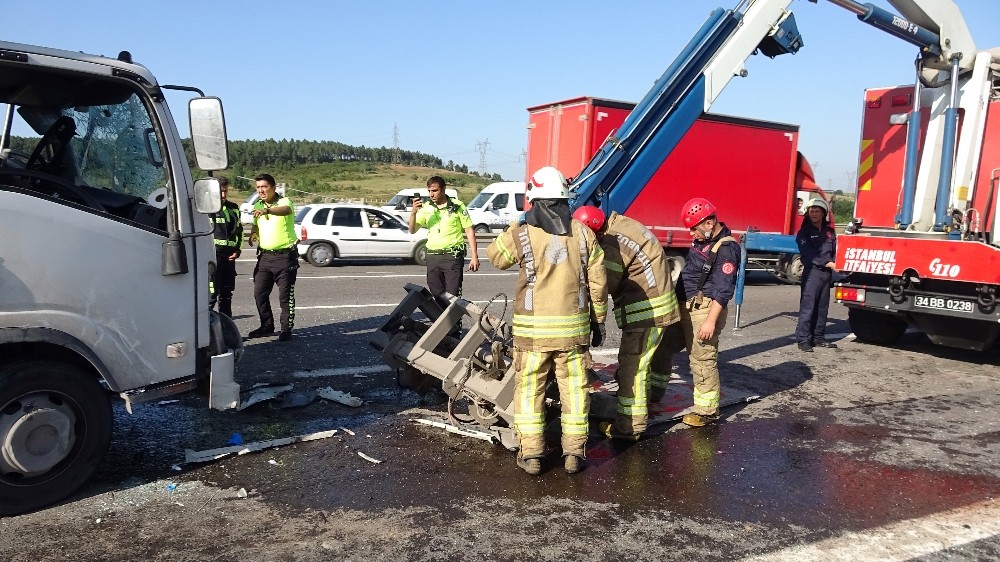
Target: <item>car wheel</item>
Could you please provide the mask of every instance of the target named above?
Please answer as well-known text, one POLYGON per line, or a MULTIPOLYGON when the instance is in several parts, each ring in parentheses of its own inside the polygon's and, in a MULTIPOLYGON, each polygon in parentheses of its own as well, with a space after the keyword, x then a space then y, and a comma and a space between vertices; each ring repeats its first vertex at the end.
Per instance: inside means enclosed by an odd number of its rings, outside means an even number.
POLYGON ((336 255, 334 247, 326 243, 319 242, 310 245, 306 253, 306 260, 311 264, 317 267, 325 267, 331 265, 336 255))
POLYGON ((491 233, 491 230, 489 226, 485 224, 480 224, 475 226, 475 233, 480 234, 487 234, 491 233))
POLYGON ((113 419, 108 395, 95 378, 77 367, 55 361, 19 361, 0 368, 0 515, 11 515, 28 512, 56 502, 72 494, 91 476, 103 459, 110 445, 113 419))
POLYGON ((416 264, 422 266, 426 265, 427 255, 426 242, 422 242, 415 248, 412 260, 416 264))

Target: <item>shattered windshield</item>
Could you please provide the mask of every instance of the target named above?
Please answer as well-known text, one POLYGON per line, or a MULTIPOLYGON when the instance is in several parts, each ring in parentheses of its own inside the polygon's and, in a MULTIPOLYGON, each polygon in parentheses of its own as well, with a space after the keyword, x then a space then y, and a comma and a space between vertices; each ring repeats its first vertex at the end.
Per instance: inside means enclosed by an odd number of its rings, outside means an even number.
POLYGON ((132 93, 125 100, 118 103, 72 107, 55 110, 49 108, 21 107, 18 112, 30 129, 42 136, 30 152, 26 166, 58 175, 75 183, 146 199, 156 190, 165 187, 167 180, 161 149, 149 113, 136 94, 132 93))

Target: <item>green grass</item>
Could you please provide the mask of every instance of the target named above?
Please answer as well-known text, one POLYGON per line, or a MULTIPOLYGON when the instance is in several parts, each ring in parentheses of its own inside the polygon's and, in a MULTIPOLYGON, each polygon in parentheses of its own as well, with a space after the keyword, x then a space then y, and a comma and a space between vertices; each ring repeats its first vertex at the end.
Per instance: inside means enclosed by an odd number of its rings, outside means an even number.
MULTIPOLYGON (((484 187, 493 181, 471 174, 464 174, 442 169, 395 165, 381 165, 366 163, 346 163, 342 164, 311 164, 299 166, 287 171, 271 173, 277 182, 287 184, 289 196, 298 203, 311 203, 341 201, 360 202, 378 205, 383 203, 403 188, 424 187, 428 178, 435 175, 443 176, 449 187, 458 190, 460 199, 467 203, 484 187)), ((252 191, 251 182, 244 180, 234 181, 235 176, 253 176, 257 173, 245 173, 228 170, 216 175, 227 175, 234 183, 228 198, 233 201, 243 201, 252 191)))

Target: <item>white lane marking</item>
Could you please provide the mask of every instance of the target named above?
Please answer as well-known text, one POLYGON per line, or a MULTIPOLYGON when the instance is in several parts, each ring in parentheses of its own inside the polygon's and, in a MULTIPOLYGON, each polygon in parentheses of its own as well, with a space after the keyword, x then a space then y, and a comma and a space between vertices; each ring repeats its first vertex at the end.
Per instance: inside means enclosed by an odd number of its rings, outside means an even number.
POLYGON ((392 372, 391 368, 387 366, 363 366, 359 367, 334 368, 309 371, 299 371, 294 373, 292 377, 299 378, 306 378, 329 377, 364 374, 371 374, 392 372))
POLYGON ((991 500, 985 501, 919 518, 905 520, 864 531, 852 532, 806 545, 795 546, 759 556, 744 558, 743 562, 770 562, 823 560, 828 561, 838 560, 851 561, 863 560, 894 561, 905 561, 995 536, 1000 534, 1000 504, 991 500))

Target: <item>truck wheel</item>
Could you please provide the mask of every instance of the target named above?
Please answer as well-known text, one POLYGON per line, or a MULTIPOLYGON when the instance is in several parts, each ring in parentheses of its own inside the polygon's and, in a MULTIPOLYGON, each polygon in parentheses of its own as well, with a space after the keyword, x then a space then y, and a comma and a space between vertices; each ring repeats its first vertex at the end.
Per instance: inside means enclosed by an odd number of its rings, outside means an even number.
POLYGON ((422 242, 415 248, 412 260, 416 265, 422 266, 426 265, 427 258, 427 254, 426 243, 422 242))
POLYGON ((101 462, 109 448, 113 422, 113 418, 107 393, 92 376, 71 365, 49 361, 23 361, 10 364, 0 369, 0 515, 13 515, 34 510, 56 502, 72 494, 90 477, 101 462))
POLYGON ((331 265, 336 255, 334 247, 329 244, 321 242, 317 242, 309 246, 306 255, 306 260, 311 264, 317 267, 325 267, 331 265))
POLYGON ((858 340, 879 345, 890 345, 895 343, 904 335, 909 322, 895 316, 866 309, 850 307, 848 311, 848 319, 850 327, 858 340))
POLYGON ((475 233, 480 234, 487 234, 491 233, 491 230, 489 226, 485 224, 480 224, 475 226, 475 233))
POLYGON ((784 273, 785 273, 785 277, 789 283, 796 284, 800 284, 804 269, 799 255, 794 255, 787 263, 784 273))

